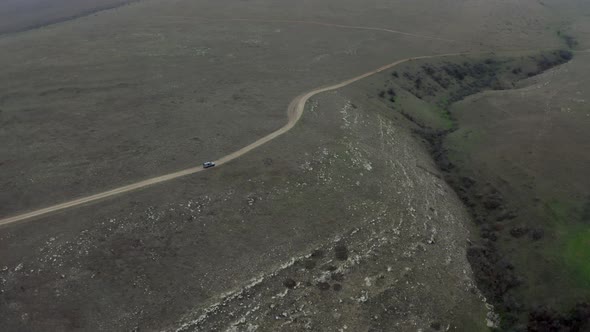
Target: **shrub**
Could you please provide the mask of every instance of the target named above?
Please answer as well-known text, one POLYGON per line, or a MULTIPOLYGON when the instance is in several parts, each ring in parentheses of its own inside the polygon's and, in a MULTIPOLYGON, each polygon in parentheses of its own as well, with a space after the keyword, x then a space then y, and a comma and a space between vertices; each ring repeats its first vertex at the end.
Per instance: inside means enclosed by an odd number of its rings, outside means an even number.
POLYGON ((415 83, 416 90, 417 88, 418 90, 421 89, 422 85, 422 81, 421 78, 416 78, 414 83, 415 83))
POLYGON ((435 69, 431 68, 433 67, 427 66, 422 66, 422 68, 425 72, 427 75, 431 76, 435 73, 435 69))
POLYGON ((293 288, 297 285, 296 281, 291 278, 288 278, 284 280, 283 285, 288 288, 292 289, 293 288))
POLYGON ((325 291, 325 290, 329 290, 330 288, 330 284, 326 282, 318 282, 317 285, 318 289, 325 291))
POLYGON ((336 259, 341 260, 347 260, 348 258, 348 251, 347 247, 343 244, 339 244, 335 246, 334 250, 336 259))
POLYGON ((565 50, 560 50, 559 53, 559 55, 563 60, 568 61, 572 59, 573 57, 573 53, 571 51, 565 50))
POLYGON ((566 44, 570 49, 575 47, 578 45, 578 41, 573 37, 568 35, 562 35, 562 37, 566 43, 566 44))

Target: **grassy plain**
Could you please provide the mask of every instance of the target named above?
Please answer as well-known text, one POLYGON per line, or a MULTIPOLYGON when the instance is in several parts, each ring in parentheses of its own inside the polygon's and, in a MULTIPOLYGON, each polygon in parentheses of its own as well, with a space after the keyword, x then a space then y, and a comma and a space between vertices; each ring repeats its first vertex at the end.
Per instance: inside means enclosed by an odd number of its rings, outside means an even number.
MULTIPOLYGON (((412 114, 439 128, 452 128, 452 117, 440 110, 449 105, 445 98, 439 104, 417 99, 407 87, 399 85, 399 100, 405 100, 407 115, 396 112, 377 94, 395 81, 388 73, 312 99, 301 122, 288 134, 222 167, 129 194, 0 229, 0 261, 0 312, 5 330, 172 330, 184 324, 186 329, 256 328, 260 331, 338 328, 413 331, 453 327, 459 330, 486 330, 486 317, 494 321, 477 288, 465 255, 470 226, 468 214, 431 159, 424 143, 412 133, 412 114)), ((0 215, 7 216, 188 167, 223 156, 282 126, 289 101, 306 90, 347 79, 402 58, 436 53, 551 49, 565 47, 564 35, 577 36, 580 50, 589 42, 578 36, 589 28, 581 2, 533 1, 375 1, 337 0, 308 2, 218 1, 145 1, 50 26, 0 37, 0 63, 5 67, 0 74, 0 215), (360 28, 366 26, 398 30, 435 39, 360 28), (319 25, 313 22, 334 23, 358 28, 319 25)), ((562 237, 568 264, 578 267, 583 258, 584 238, 562 237)), ((558 100, 571 106, 583 98, 583 56, 576 55, 576 79, 560 79, 582 95, 558 100)), ((487 148, 491 136, 473 128, 470 135, 487 148)), ((514 90, 511 101, 529 103, 514 90)), ((61 17, 71 15, 65 5, 61 17)), ((567 122, 582 125, 579 117, 567 122)), ((560 195, 558 201, 572 202, 560 195)))

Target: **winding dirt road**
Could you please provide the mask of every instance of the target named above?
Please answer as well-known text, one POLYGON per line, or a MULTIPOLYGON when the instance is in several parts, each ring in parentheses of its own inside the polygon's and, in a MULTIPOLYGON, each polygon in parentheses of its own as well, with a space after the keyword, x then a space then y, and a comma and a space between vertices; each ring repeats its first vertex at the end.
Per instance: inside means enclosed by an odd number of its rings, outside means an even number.
MULTIPOLYGON (((383 71, 389 69, 402 63, 414 60, 462 55, 468 53, 452 53, 450 54, 444 54, 413 57, 399 60, 376 69, 358 76, 333 85, 317 88, 294 98, 288 107, 288 121, 283 127, 252 143, 215 161, 218 167, 241 156, 291 130, 300 119, 302 115, 307 101, 312 97, 320 93, 341 88, 372 75, 383 71)), ((201 166, 197 166, 172 173, 148 179, 100 193, 80 198, 26 213, 2 219, 0 219, 0 226, 22 221, 54 212, 74 207, 106 198, 128 192, 188 175, 200 172, 205 170, 201 166)))

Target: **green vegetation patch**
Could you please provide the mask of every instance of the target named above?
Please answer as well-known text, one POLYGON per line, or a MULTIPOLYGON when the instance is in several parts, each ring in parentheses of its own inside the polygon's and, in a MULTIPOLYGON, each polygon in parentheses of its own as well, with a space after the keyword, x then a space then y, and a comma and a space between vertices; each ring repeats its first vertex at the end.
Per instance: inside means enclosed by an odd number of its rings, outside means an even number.
POLYGON ((565 32, 563 32, 560 30, 558 30, 557 33, 558 37, 563 40, 563 41, 567 46, 569 49, 573 49, 579 45, 579 42, 572 36, 565 32))
POLYGON ((536 75, 548 69, 571 60, 574 55, 569 51, 563 50, 545 52, 535 55, 515 57, 473 57, 458 57, 459 61, 412 62, 392 72, 387 85, 376 94, 387 105, 421 128, 431 130, 449 130, 457 127, 448 106, 463 99, 468 96, 487 90, 501 90, 514 88, 516 82, 525 78, 536 75))
POLYGON ((478 145, 484 143, 485 134, 483 130, 475 128, 466 128, 460 128, 448 135, 447 141, 448 145, 453 147, 461 151, 469 152, 478 147, 478 145))
POLYGON ((569 203, 564 202, 566 201, 558 200, 550 200, 546 205, 549 210, 551 214, 552 219, 556 222, 560 224, 565 223, 572 218, 572 213, 575 209, 575 204, 569 203))
POLYGON ((585 223, 585 207, 583 202, 576 201, 553 200, 546 204, 555 228, 557 236, 556 241, 556 245, 548 249, 558 256, 567 266, 572 272, 578 282, 587 287, 590 287, 590 225, 585 223))
POLYGON ((422 124, 428 127, 442 129, 450 129, 453 127, 453 123, 449 113, 438 107, 416 97, 406 92, 402 98, 400 98, 400 111, 405 117, 422 124))
MULTIPOLYGON (((486 127, 475 124, 468 126, 461 122, 462 117, 455 117, 457 109, 450 107, 455 103, 471 95, 489 90, 506 90, 515 88, 518 82, 572 60, 573 54, 570 50, 557 50, 533 55, 518 54, 511 57, 484 56, 478 57, 461 56, 435 61, 415 61, 396 69, 378 95, 394 112, 398 112, 413 123, 415 132, 428 143, 432 156, 445 178, 471 213, 481 235, 480 242, 468 248, 467 255, 480 288, 502 317, 501 330, 510 330, 522 324, 543 324, 543 317, 554 317, 568 325, 576 326, 577 316, 568 312, 574 300, 586 292, 586 287, 568 276, 570 268, 584 282, 590 281, 590 226, 580 229, 581 204, 567 199, 546 200, 541 193, 535 193, 534 179, 522 186, 514 187, 509 174, 485 173, 477 159, 482 147, 498 133, 486 132, 486 127), (557 306, 561 313, 537 311, 533 304, 546 302, 547 298, 556 300, 549 303, 557 306), (548 289, 548 285, 554 285, 561 290, 548 289)), ((468 107, 459 111, 469 112, 468 107)))
POLYGON ((575 273, 580 282, 590 286, 590 226, 584 229, 580 229, 576 228, 571 229, 565 241, 565 249, 563 252, 563 257, 566 263, 575 273))

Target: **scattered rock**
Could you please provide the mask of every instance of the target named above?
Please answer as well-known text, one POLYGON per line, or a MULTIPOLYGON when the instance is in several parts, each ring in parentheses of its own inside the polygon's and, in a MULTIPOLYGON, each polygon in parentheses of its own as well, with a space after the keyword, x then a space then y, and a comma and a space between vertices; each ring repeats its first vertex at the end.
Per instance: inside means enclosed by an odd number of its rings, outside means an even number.
POLYGON ((358 303, 364 303, 368 301, 369 297, 367 292, 363 290, 362 295, 355 299, 358 303))

